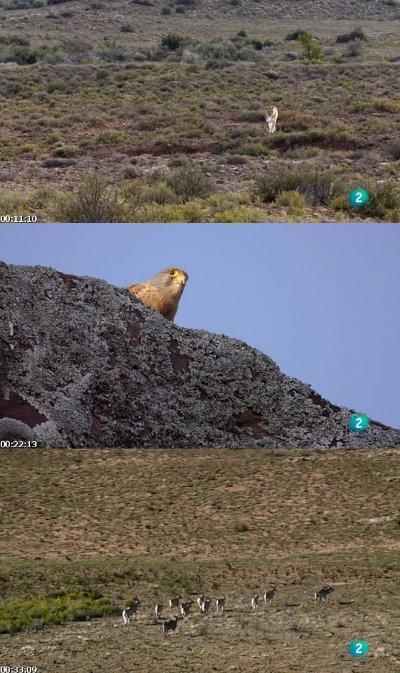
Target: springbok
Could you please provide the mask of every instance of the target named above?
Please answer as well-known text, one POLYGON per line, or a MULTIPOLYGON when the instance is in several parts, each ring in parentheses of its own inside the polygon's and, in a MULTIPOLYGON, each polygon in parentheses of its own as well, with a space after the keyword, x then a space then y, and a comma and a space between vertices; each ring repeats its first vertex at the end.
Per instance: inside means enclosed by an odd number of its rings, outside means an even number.
POLYGON ((175 597, 170 599, 169 602, 169 606, 172 614, 174 608, 178 608, 179 610, 180 604, 181 595, 176 595, 175 597))
POLYGON ((315 602, 325 602, 325 601, 330 595, 334 590, 330 585, 324 585, 319 591, 315 592, 314 597, 315 602))
POLYGON ((276 130, 276 123, 278 116, 278 110, 276 106, 270 106, 265 108, 265 120, 268 127, 269 133, 274 133, 276 130))
POLYGON ((177 616, 172 619, 167 621, 163 621, 163 631, 165 637, 169 631, 175 632, 177 628, 178 622, 178 618, 177 616))
POLYGON ((188 619, 189 617, 190 609, 192 604, 192 600, 190 600, 188 601, 180 604, 180 606, 181 614, 184 619, 188 619))
POLYGON ((155 606, 155 614, 156 618, 159 618, 161 616, 161 612, 163 608, 163 604, 161 603, 157 603, 155 606))
POLYGON ((256 610, 259 604, 259 595, 257 594, 252 598, 251 602, 251 606, 253 610, 256 610))
POLYGON ((271 605, 273 599, 276 593, 276 587, 274 586, 272 586, 269 590, 265 591, 264 595, 264 599, 266 606, 268 602, 268 604, 271 605))
POLYGON ((135 598, 135 600, 131 606, 129 606, 123 610, 122 615, 124 621, 124 625, 128 625, 130 622, 131 617, 136 614, 141 604, 139 600, 135 598))
POLYGON ((223 596, 221 597, 216 599, 216 611, 218 615, 220 613, 223 614, 225 606, 225 596, 223 596))
POLYGON ((211 605, 211 600, 208 596, 207 598, 205 598, 201 604, 201 608, 200 608, 202 613, 208 615, 209 610, 211 605))

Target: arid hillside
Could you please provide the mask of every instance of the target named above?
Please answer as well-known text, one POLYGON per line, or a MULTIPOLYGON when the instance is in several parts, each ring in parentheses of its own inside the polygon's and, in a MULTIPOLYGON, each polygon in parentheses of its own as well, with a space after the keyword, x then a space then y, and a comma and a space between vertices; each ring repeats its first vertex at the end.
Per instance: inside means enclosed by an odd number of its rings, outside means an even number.
POLYGON ((398 88, 400 61, 399 41, 400 10, 398 0, 366 3, 300 0, 279 2, 247 0, 136 0, 129 2, 38 0, 2 0, 0 31, 0 108, 3 132, 0 141, 0 211, 6 215, 32 216, 44 221, 203 221, 207 222, 334 221, 400 221, 399 145, 400 103, 398 88), (279 108, 277 132, 269 135, 264 119, 264 108, 271 103, 279 108), (357 209, 348 204, 350 190, 364 188, 371 195, 367 205, 357 209), (311 36, 307 47, 299 41, 305 32, 311 36))
POLYGON ((130 672, 146 672, 157 667, 168 673, 180 668, 196 672, 207 670, 264 673, 370 671, 376 673, 394 672, 400 664, 398 605, 399 564, 400 460, 398 451, 340 451, 332 453, 269 451, 181 451, 115 450, 11 451, 1 449, 3 502, 0 523, 0 664, 36 665, 42 673, 69 670, 79 673, 104 670, 130 672), (163 618, 169 618, 168 599, 177 594, 194 601, 189 620, 179 622, 178 633, 163 638, 161 620, 154 617, 154 603, 164 601, 163 618), (68 618, 72 600, 61 611, 61 599, 78 592, 102 597, 108 608, 94 618, 86 608, 68 618), (365 660, 353 661, 346 648, 353 639, 367 640, 371 649, 365 660), (142 601, 137 617, 124 627, 120 612, 136 595, 142 601), (327 603, 314 603, 314 593, 327 583, 335 589, 327 603), (195 601, 202 592, 213 599, 209 615, 201 615, 195 601), (273 584, 277 590, 271 605, 265 606, 262 593, 273 584), (226 596, 225 614, 216 615, 215 598, 226 596), (253 611, 249 602, 259 592, 260 606, 253 611), (52 612, 44 607, 53 596, 52 612))

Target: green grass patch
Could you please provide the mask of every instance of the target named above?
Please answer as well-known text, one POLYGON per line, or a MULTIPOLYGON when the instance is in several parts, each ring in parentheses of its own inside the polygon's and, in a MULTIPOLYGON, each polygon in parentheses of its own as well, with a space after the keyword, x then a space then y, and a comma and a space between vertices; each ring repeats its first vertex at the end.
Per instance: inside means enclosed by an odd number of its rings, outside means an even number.
POLYGON ((28 596, 20 596, 13 598, 8 598, 0 601, 0 633, 13 633, 24 630, 38 630, 53 624, 59 624, 72 621, 82 621, 119 612, 119 608, 107 597, 94 590, 80 588, 74 591, 62 588, 46 595, 28 596))
POLYGON ((276 199, 276 203, 284 207, 289 214, 300 217, 304 215, 305 211, 305 197, 296 190, 290 190, 288 191, 283 191, 279 193, 276 199))
POLYGON ((183 204, 167 205, 160 205, 154 204, 137 208, 131 217, 130 221, 135 222, 156 222, 160 223, 181 222, 202 222, 206 211, 198 201, 194 201, 183 204))
POLYGON ((240 206, 218 211, 215 215, 212 216, 212 222, 217 223, 255 223, 268 221, 262 210, 254 208, 243 206, 240 206))
POLYGON ((269 156, 273 154, 273 150, 269 147, 260 143, 249 143, 239 147, 237 147, 235 151, 237 154, 247 156, 269 156))

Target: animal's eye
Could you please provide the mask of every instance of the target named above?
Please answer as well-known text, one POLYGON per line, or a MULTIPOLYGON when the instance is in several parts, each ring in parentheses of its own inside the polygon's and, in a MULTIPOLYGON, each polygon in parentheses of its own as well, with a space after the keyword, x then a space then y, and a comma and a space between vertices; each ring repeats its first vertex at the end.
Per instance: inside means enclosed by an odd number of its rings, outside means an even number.
POLYGON ((175 270, 171 269, 169 272, 170 275, 173 276, 175 275, 175 270))

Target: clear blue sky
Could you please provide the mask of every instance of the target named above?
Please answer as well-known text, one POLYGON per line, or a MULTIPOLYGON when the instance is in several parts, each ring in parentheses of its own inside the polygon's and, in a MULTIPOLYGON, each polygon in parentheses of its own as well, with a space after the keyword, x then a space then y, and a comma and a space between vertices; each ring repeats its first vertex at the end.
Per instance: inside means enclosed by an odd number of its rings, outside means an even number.
POLYGON ((74 225, 46 224, 15 225, 0 225, 0 259, 9 263, 50 266, 64 272, 101 278, 119 287, 147 279, 166 266, 182 266, 189 274, 190 278, 181 300, 175 323, 188 328, 201 328, 240 339, 268 354, 285 373, 312 385, 321 395, 336 404, 347 406, 389 425, 400 428, 400 225, 380 224, 228 224, 78 224, 74 225))

